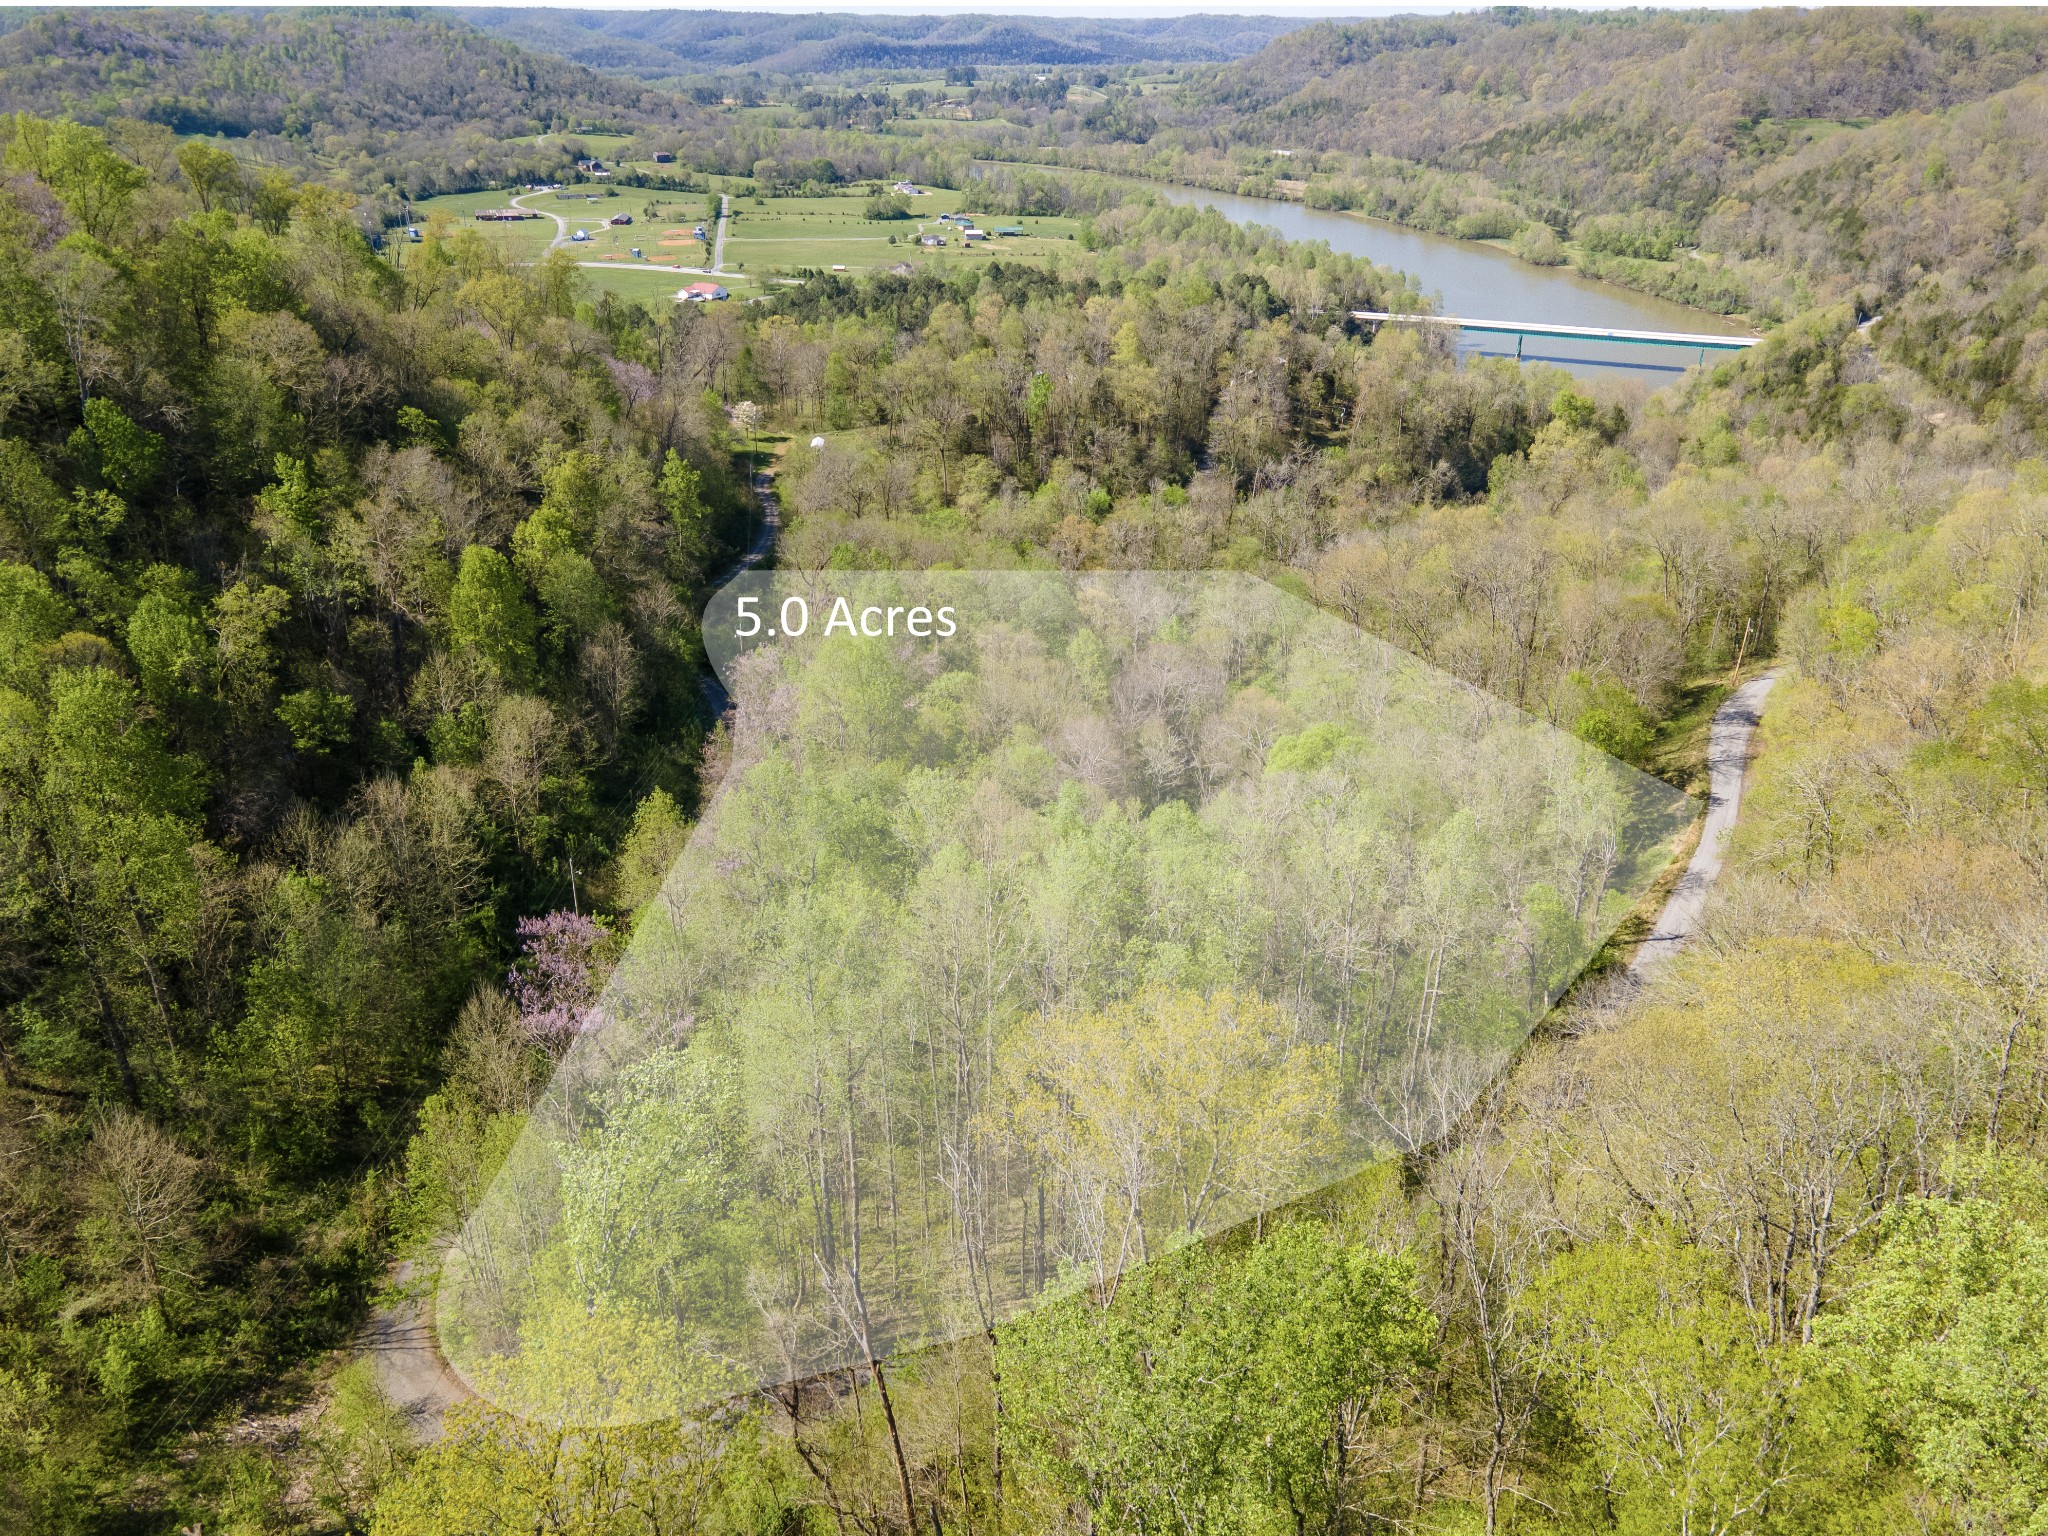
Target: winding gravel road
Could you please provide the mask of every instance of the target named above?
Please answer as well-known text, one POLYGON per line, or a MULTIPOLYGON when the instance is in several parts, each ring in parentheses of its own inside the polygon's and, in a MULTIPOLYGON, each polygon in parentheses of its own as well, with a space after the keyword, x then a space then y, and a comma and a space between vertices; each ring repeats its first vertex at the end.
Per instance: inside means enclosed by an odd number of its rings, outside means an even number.
MULTIPOLYGON (((721 194, 721 208, 717 223, 711 266, 703 267, 648 262, 629 264, 618 261, 579 260, 576 266, 600 270, 660 271, 681 274, 715 277, 730 276, 723 271, 723 254, 730 214, 730 195, 721 194)), ((535 212, 553 221, 557 232, 546 249, 552 250, 571 244, 573 232, 570 220, 547 208, 530 208, 535 212)), ((513 206, 529 209, 526 199, 545 194, 530 192, 509 199, 513 206)), ((599 218, 591 216, 576 222, 597 223, 599 218)))
MULTIPOLYGON (((378 1384, 388 1401, 404 1413, 421 1441, 439 1439, 446 1410, 471 1395, 465 1382, 448 1366, 437 1345, 429 1298, 410 1297, 374 1311, 359 1340, 359 1349, 372 1360, 378 1384)), ((395 1267, 390 1278, 400 1286, 410 1286, 417 1277, 414 1264, 409 1260, 395 1267)))
MULTIPOLYGON (((571 234, 569 220, 547 209, 532 209, 555 222, 557 233, 548 248, 552 250, 568 242, 571 234)), ((537 193, 527 193, 510 199, 511 206, 527 208, 526 198, 541 195, 537 193)))
POLYGON ((1727 840, 1737 821, 1747 769, 1751 736, 1759 721, 1764 699, 1776 681, 1776 672, 1767 672, 1740 685, 1716 712, 1710 727, 1707 759, 1709 772, 1709 807, 1695 854, 1671 895, 1647 939, 1639 947, 1628 968, 1632 976, 1640 980, 1674 954, 1698 928, 1710 890, 1720 876, 1725 860, 1727 840))

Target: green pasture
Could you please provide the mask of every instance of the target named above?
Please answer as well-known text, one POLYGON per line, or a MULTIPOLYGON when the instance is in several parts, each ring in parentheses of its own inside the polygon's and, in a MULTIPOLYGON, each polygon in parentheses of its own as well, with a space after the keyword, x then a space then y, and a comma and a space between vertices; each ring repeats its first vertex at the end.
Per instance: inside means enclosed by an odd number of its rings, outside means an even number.
MULTIPOLYGON (((593 300, 607 291, 623 299, 637 301, 659 314, 662 306, 674 302, 679 291, 686 284, 704 280, 694 275, 654 271, 632 264, 622 263, 615 268, 579 267, 580 287, 584 296, 593 300)), ((761 287, 745 278, 722 276, 716 280, 730 292, 731 302, 738 303, 761 292, 761 287)))
POLYGON ((791 271, 844 265, 850 270, 888 266, 901 262, 975 262, 998 256, 1008 259, 1043 259, 1059 249, 1070 249, 1069 237, 1079 229, 1075 219, 1000 216, 975 207, 972 192, 932 189, 908 200, 914 213, 911 219, 873 220, 864 217, 866 192, 835 196, 736 200, 725 250, 728 271, 743 263, 747 272, 791 271), (983 228, 1015 225, 1028 231, 1023 237, 991 239, 984 247, 964 248, 954 225, 938 223, 939 214, 964 210, 975 213, 983 228), (921 232, 941 233, 949 242, 944 248, 927 248, 916 243, 921 232))
MULTIPOLYGON (((760 276, 841 266, 853 271, 890 266, 899 262, 957 264, 1001 259, 1043 260, 1070 245, 1078 220, 994 214, 976 207, 973 192, 935 188, 909 200, 914 217, 895 221, 865 218, 866 190, 828 197, 734 198, 725 251, 725 272, 760 276), (939 223, 938 215, 966 210, 977 215, 981 227, 1017 226, 1027 233, 965 248, 954 225, 939 223), (926 231, 945 236, 944 248, 921 247, 917 236, 926 231)), ((552 218, 479 223, 477 212, 511 205, 515 196, 536 212, 557 214, 591 238, 564 246, 579 262, 604 264, 583 269, 597 284, 639 298, 665 282, 669 293, 687 277, 650 269, 708 267, 709 250, 691 234, 700 222, 715 235, 703 195, 589 183, 564 188, 562 193, 521 194, 515 189, 445 195, 413 204, 414 221, 427 229, 472 230, 517 263, 538 261, 558 234, 552 218), (630 226, 611 226, 607 221, 623 211, 635 219, 630 226), (610 281, 623 273, 625 287, 610 281)))
POLYGON ((705 265, 705 249, 690 234, 699 222, 711 231, 704 194, 682 193, 592 183, 566 187, 562 193, 521 194, 517 189, 443 196, 413 204, 415 221, 431 229, 434 215, 446 216, 454 229, 472 229, 517 262, 537 261, 547 250, 559 231, 548 217, 512 222, 479 222, 474 216, 481 210, 509 206, 521 196, 524 206, 542 214, 554 213, 567 221, 571 232, 582 228, 591 238, 568 247, 580 259, 617 259, 623 265, 631 264, 630 248, 642 247, 645 262, 694 267, 705 265), (631 226, 613 227, 607 221, 622 212, 634 216, 631 226))

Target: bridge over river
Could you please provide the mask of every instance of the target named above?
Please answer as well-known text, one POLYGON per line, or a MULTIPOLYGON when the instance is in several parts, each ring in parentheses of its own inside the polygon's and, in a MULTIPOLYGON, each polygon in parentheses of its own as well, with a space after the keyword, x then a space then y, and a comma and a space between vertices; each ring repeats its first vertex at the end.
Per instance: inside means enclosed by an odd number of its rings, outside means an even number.
MULTIPOLYGON (((1666 382, 1712 358, 1757 343, 1758 337, 1741 321, 1602 282, 1568 268, 1537 267, 1492 244, 1443 237, 1346 212, 1149 181, 1143 183, 1170 202, 1212 206, 1235 222, 1266 225, 1293 240, 1325 240, 1334 249, 1413 275, 1420 290, 1458 331, 1461 351, 1558 364, 1579 375, 1606 374, 1666 382)), ((1392 316, 1393 323, 1409 323, 1421 317, 1392 316)))
POLYGON ((1647 345, 1698 349, 1703 364, 1706 352, 1742 350, 1759 344, 1760 338, 1717 334, 1586 326, 1519 320, 1481 319, 1457 316, 1359 310, 1350 312, 1353 319, 1373 324, 1439 325, 1467 332, 1512 334, 1518 338, 1516 357, 1523 357, 1521 340, 1528 337, 1569 339, 1627 345, 1647 345))

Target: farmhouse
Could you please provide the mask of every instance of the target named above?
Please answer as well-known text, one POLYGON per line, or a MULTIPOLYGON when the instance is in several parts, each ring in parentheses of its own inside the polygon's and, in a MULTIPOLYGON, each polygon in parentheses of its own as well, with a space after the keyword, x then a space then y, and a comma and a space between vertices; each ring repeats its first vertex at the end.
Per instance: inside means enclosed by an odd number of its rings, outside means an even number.
POLYGON ((677 302, 704 302, 729 299, 728 290, 721 285, 711 282, 699 282, 684 286, 677 295, 677 302))

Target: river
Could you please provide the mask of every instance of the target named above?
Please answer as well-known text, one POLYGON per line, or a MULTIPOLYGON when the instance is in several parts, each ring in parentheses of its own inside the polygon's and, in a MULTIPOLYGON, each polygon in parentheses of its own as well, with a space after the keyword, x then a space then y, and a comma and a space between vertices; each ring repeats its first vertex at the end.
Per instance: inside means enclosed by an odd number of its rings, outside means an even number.
MULTIPOLYGON (((1146 180, 1140 183, 1172 203, 1212 206, 1236 223, 1267 225, 1292 240, 1327 242, 1332 248, 1413 275, 1438 312, 1475 319, 1724 335, 1753 335, 1751 328, 1731 319, 1587 278, 1567 269, 1537 267, 1491 245, 1442 237, 1351 213, 1311 208, 1294 202, 1235 195, 1146 180)), ((1517 357, 1552 363, 1582 375, 1629 376, 1654 384, 1673 379, 1698 363, 1699 351, 1678 347, 1461 332, 1461 352, 1517 357)))

